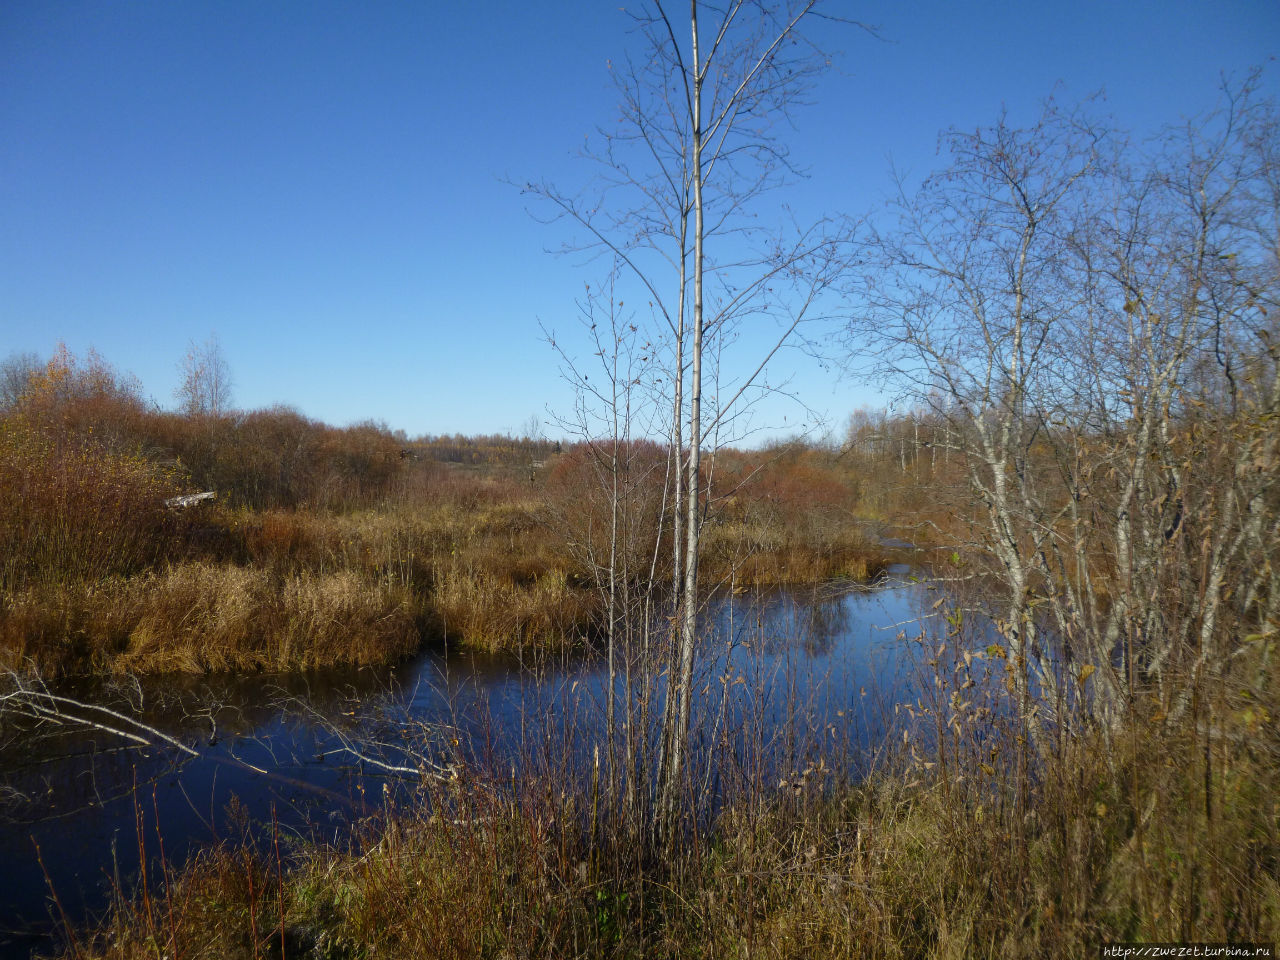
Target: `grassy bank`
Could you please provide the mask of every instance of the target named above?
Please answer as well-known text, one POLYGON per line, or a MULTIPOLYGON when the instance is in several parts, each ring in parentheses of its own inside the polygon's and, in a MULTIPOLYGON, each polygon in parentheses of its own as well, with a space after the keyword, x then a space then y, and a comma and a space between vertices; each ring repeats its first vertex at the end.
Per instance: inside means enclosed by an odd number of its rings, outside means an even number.
POLYGON ((418 599, 402 588, 383 588, 348 571, 281 575, 257 568, 196 562, 172 565, 160 571, 87 584, 35 586, 9 596, 0 629, 0 639, 10 666, 34 665, 44 676, 75 672, 275 670, 343 664, 372 664, 407 655, 417 648, 424 611, 418 599))
MULTIPOLYGON (((552 647, 583 642, 598 621, 604 600, 588 569, 578 561, 561 533, 548 527, 541 504, 528 498, 470 510, 451 504, 402 504, 340 515, 295 511, 231 511, 208 507, 201 518, 187 518, 186 542, 156 563, 96 576, 28 577, 6 590, 0 604, 0 666, 33 666, 46 677, 73 672, 254 670, 388 662, 405 656, 423 644, 450 641, 495 652, 527 645, 552 647)), ((708 537, 707 583, 757 587, 812 583, 835 578, 862 580, 874 574, 886 556, 850 530, 844 543, 802 539, 791 530, 734 524, 716 528, 708 537)))
MULTIPOLYGON (((43 674, 277 669, 395 661, 424 643, 446 640, 489 650, 581 643, 599 629, 605 607, 610 495, 590 446, 498 437, 410 439, 369 423, 336 430, 286 409, 203 416, 162 413, 143 402, 139 385, 94 357, 83 363, 63 350, 32 381, 20 403, 0 415, 0 666, 43 674), (217 501, 180 511, 165 507, 165 500, 199 490, 217 490, 217 501)), ((877 472, 838 451, 793 443, 762 451, 721 451, 707 464, 708 506, 702 577, 703 586, 761 587, 869 578, 887 559, 876 537, 885 508, 918 508, 920 482, 902 483, 904 461, 886 461, 877 472)), ((628 510, 642 519, 628 533, 629 570, 669 584, 672 547, 659 519, 666 450, 640 443, 629 454, 636 473, 627 479, 628 510)))
POLYGON ((903 748, 866 784, 842 784, 830 767, 801 770, 776 790, 761 783, 729 805, 706 832, 692 831, 673 846, 647 845, 625 830, 595 829, 590 796, 566 794, 563 779, 527 777, 516 787, 471 773, 428 789, 408 810, 366 824, 341 846, 286 845, 282 840, 245 841, 207 852, 148 894, 124 898, 99 930, 75 932, 65 956, 82 958, 201 957, 1088 957, 1107 941, 1278 941, 1280 931, 1280 738, 1238 699, 1221 694, 1213 729, 1139 712, 1107 737, 1099 730, 1063 741, 1024 783, 1015 782, 1007 765, 958 750, 903 748))
POLYGON ((403 658, 424 643, 449 639, 492 649, 519 643, 571 643, 588 630, 594 612, 590 592, 571 587, 566 563, 537 532, 536 518, 526 505, 510 504, 501 509, 463 511, 451 506, 387 508, 340 515, 302 512, 209 510, 195 525, 187 547, 144 569, 92 577, 34 577, 6 591, 0 611, 0 658, 7 667, 33 666, 46 676, 84 671, 249 670, 378 663, 403 658))

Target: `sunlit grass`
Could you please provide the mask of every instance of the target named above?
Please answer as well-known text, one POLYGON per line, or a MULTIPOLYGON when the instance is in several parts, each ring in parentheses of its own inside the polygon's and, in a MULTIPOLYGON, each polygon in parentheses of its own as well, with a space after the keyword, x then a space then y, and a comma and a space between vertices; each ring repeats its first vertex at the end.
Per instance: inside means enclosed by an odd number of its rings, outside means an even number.
MULTIPOLYGON (((885 753, 876 775, 855 784, 836 765, 777 784, 757 783, 725 808, 706 832, 692 831, 671 845, 637 843, 632 835, 592 833, 589 797, 526 772, 517 781, 469 776, 429 785, 413 804, 356 830, 348 844, 281 847, 253 839, 203 855, 150 900, 136 893, 94 934, 77 933, 75 957, 245 957, 293 956, 502 957, 1073 957, 1089 955, 1109 940, 1275 942, 1280 932, 1279 764, 1275 731, 1258 728, 1223 689, 1215 697, 1221 723, 1211 736, 1191 721, 1171 726, 1140 712, 1108 736, 1097 730, 1062 742, 1025 785, 961 749, 950 767, 939 763, 946 751, 885 753)), ((991 734, 1001 721, 987 719, 981 727, 991 734)))

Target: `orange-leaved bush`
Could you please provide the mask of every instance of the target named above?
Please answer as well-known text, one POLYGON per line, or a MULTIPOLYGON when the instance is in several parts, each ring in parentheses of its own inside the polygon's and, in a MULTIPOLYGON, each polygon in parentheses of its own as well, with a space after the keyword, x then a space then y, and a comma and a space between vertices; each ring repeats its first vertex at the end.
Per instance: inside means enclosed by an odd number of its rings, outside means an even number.
POLYGON ((172 548, 175 520, 163 502, 180 490, 176 479, 169 471, 139 455, 110 452, 89 440, 55 439, 17 418, 0 421, 0 567, 0 586, 9 591, 34 582, 84 581, 131 573, 153 564, 172 548))

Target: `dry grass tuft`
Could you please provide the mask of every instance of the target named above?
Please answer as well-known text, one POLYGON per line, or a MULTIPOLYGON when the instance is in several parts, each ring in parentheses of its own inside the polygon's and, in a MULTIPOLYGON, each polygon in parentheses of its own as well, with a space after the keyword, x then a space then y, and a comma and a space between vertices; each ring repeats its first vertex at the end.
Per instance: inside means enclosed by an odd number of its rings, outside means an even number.
POLYGON ((237 670, 278 670, 329 665, 377 663, 408 655, 419 645, 419 609, 410 592, 363 580, 350 571, 327 574, 301 573, 282 578, 259 569, 191 562, 132 578, 119 578, 91 585, 31 588, 11 598, 0 620, 0 644, 9 666, 36 666, 46 677, 90 667, 97 671, 190 672, 237 670))
POLYGON ((707 579, 726 581, 748 588, 762 588, 801 584, 808 585, 839 579, 863 582, 884 563, 884 550, 872 546, 859 529, 804 524, 788 525, 776 520, 753 519, 712 524, 705 528, 704 552, 707 579))

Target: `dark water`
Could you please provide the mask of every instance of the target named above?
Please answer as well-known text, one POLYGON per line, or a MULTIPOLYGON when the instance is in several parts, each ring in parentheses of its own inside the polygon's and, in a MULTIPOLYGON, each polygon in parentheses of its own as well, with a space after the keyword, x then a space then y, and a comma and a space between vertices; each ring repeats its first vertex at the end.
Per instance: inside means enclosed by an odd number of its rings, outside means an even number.
MULTIPOLYGON (((287 837, 335 838, 414 779, 365 761, 415 766, 420 756, 441 764, 461 762, 513 773, 539 756, 588 755, 600 743, 608 678, 602 657, 568 657, 532 664, 516 658, 433 652, 397 669, 225 678, 154 678, 141 683, 70 682, 52 692, 113 709, 183 742, 195 756, 168 745, 141 747, 110 733, 73 724, 6 724, 0 755, 0 958, 51 949, 62 913, 79 925, 107 909, 113 888, 133 889, 145 859, 154 878, 160 858, 177 865, 203 847, 267 828, 287 837)), ((733 750, 737 764, 783 773, 816 756, 850 755, 880 741, 912 678, 899 633, 915 634, 933 599, 927 587, 898 579, 869 590, 778 593, 719 602, 708 619, 716 626, 703 645, 697 668, 694 750, 733 750)), ((80 713, 122 731, 138 729, 106 713, 80 713)))

